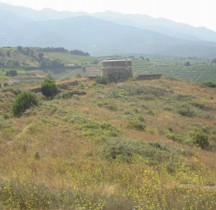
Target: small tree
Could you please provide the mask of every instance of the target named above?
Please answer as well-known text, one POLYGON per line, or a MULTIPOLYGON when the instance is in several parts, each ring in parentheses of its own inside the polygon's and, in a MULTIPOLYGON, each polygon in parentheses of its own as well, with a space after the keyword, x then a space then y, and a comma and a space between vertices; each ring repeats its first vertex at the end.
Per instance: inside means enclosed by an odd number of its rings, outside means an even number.
POLYGON ((42 83, 41 86, 41 90, 43 95, 45 95, 48 99, 52 99, 57 93, 58 92, 56 84, 54 80, 49 79, 45 79, 42 83))
POLYGON ((184 64, 184 66, 188 67, 192 65, 191 64, 189 61, 186 61, 184 64))
POLYGON ((26 111, 28 109, 34 106, 38 105, 38 102, 36 94, 29 92, 23 92, 19 94, 16 98, 12 106, 13 114, 18 117, 22 115, 22 113, 26 111))

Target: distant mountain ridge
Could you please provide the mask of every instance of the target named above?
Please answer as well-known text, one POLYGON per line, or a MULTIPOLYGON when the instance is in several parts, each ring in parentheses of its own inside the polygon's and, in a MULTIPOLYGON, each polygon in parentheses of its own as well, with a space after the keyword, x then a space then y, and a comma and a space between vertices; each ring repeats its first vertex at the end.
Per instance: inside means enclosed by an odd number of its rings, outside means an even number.
POLYGON ((190 25, 182 23, 175 22, 164 18, 153 18, 149 16, 145 15, 129 14, 122 14, 114 12, 108 11, 105 12, 92 14, 95 16, 101 19, 112 21, 121 24, 133 26, 144 29, 152 30, 152 31, 177 38, 189 40, 194 41, 194 40, 199 41, 201 40, 206 41, 211 41, 216 42, 216 32, 213 31, 204 27, 194 27, 190 25))
POLYGON ((81 49, 95 55, 126 54, 151 54, 165 56, 182 56, 205 57, 215 57, 216 53, 216 32, 210 30, 205 28, 196 28, 189 25, 183 24, 160 18, 158 19, 143 15, 126 15, 112 12, 108 12, 91 14, 84 13, 60 12, 50 9, 46 9, 39 11, 30 9, 23 7, 18 7, 0 3, 0 46, 17 46, 54 47, 63 47, 69 49, 81 49))

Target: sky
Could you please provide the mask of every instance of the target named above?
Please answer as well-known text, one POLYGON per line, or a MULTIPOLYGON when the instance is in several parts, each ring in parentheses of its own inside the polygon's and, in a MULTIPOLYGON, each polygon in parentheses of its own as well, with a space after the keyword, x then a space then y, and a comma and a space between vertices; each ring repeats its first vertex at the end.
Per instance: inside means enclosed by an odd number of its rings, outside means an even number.
POLYGON ((203 26, 216 31, 216 14, 215 10, 216 6, 216 0, 0 0, 0 2, 21 6, 23 6, 39 10, 45 8, 49 8, 61 11, 65 10, 70 11, 83 11, 91 13, 96 12, 100 12, 108 10, 124 13, 142 14, 151 16, 156 18, 161 17, 167 18, 175 21, 189 24, 195 26, 203 26))

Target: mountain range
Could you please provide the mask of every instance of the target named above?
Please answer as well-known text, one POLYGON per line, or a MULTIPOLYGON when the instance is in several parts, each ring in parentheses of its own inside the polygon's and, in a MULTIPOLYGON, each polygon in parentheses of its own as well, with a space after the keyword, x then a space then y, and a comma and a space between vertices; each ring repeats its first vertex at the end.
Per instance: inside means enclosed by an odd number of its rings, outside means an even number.
POLYGON ((39 11, 27 8, 0 3, 0 46, 13 46, 50 47, 63 47, 69 49, 79 49, 88 52, 93 55, 134 54, 143 54, 165 56, 210 57, 215 57, 216 53, 216 32, 203 27, 196 27, 162 18, 154 18, 145 15, 129 14, 122 14, 109 11, 98 13, 90 14, 83 12, 73 12, 63 11, 61 12, 49 9, 44 9, 39 11))

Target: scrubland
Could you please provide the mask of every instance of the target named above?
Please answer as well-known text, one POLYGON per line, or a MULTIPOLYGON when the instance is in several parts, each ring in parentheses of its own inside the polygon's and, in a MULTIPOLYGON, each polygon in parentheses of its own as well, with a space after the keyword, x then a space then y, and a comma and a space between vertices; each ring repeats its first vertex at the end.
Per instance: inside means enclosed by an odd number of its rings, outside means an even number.
POLYGON ((107 210, 124 209, 176 209, 216 209, 216 94, 215 89, 178 80, 163 78, 159 80, 147 81, 139 81, 133 80, 115 84, 100 85, 92 81, 83 81, 76 87, 69 87, 61 92, 52 100, 45 99, 41 94, 37 94, 39 105, 27 110, 21 117, 14 117, 11 110, 12 105, 17 93, 13 88, 6 88, 0 91, 0 209, 103 209, 107 210), (67 94, 75 90, 85 92, 86 95, 67 94))

